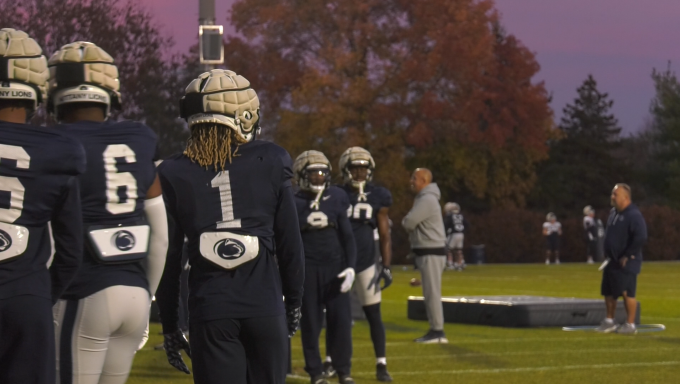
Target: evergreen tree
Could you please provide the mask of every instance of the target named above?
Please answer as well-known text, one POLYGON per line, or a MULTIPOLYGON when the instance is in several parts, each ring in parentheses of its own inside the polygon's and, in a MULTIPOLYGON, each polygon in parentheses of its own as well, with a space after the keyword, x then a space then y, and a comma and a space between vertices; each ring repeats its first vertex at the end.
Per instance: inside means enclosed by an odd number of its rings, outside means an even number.
POLYGON ((572 214, 588 204, 598 208, 606 208, 609 204, 609 193, 616 182, 625 182, 626 159, 617 158, 617 152, 621 145, 620 134, 621 129, 617 120, 611 112, 613 102, 607 94, 599 91, 595 79, 590 75, 577 90, 578 97, 564 108, 559 128, 562 134, 562 139, 551 144, 550 157, 539 169, 539 182, 532 201, 534 207, 572 214))
POLYGON ((664 198, 665 202, 676 208, 680 208, 680 83, 676 75, 670 68, 670 63, 668 68, 663 73, 653 69, 652 76, 655 86, 656 94, 649 108, 653 118, 651 130, 653 159, 648 170, 648 182, 653 190, 664 198))

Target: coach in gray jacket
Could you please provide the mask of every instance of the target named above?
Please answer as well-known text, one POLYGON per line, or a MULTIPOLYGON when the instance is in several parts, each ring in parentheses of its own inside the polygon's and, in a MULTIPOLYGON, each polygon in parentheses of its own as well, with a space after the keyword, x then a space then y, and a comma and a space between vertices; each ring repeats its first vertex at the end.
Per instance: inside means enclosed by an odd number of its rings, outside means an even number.
POLYGON ((413 173, 410 180, 411 190, 417 194, 412 208, 402 221, 402 225, 408 233, 412 252, 416 258, 416 265, 421 272, 423 292, 430 328, 426 335, 415 340, 420 343, 448 343, 443 330, 444 321, 441 297, 441 281, 446 262, 445 233, 441 208, 439 201, 441 195, 437 184, 432 182, 432 173, 428 169, 418 168, 413 173))

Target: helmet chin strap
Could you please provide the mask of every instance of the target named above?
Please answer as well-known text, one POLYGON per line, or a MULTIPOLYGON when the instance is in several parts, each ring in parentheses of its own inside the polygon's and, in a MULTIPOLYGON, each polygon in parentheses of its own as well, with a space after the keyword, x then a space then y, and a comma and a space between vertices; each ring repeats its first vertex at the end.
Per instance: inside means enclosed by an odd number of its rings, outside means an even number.
POLYGON ((310 205, 310 208, 315 210, 319 210, 320 208, 320 201, 324 191, 325 191, 325 187, 317 192, 316 198, 315 198, 310 205))
POLYGON ((358 201, 367 201, 367 196, 364 191, 365 185, 366 185, 366 181, 363 181, 359 182, 355 182, 355 186, 358 187, 359 191, 358 201))

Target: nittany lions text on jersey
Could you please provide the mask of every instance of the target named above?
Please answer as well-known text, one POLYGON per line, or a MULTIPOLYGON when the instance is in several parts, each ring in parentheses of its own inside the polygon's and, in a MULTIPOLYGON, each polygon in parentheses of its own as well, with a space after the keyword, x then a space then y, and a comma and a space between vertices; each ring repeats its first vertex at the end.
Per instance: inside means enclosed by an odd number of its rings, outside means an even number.
POLYGON ((345 264, 345 268, 354 268, 356 263, 356 250, 352 243, 352 230, 346 216, 349 205, 347 194, 340 188, 332 186, 325 189, 319 203, 318 209, 310 207, 315 195, 305 191, 296 192, 295 199, 304 248, 306 265, 323 266, 328 266, 332 264, 345 264))
POLYGON ((444 224, 447 236, 456 233, 464 233, 469 224, 462 214, 458 213, 459 214, 449 214, 444 217, 444 224))
POLYGON ((23 295, 33 295, 50 299, 55 302, 76 274, 82 255, 82 234, 81 211, 76 176, 85 171, 85 157, 82 145, 75 140, 52 128, 33 127, 28 125, 0 122, 0 299, 23 295), (55 249, 54 261, 48 271, 46 265, 51 255, 49 221, 52 229, 55 249))
POLYGON ((147 252, 148 234, 144 212, 144 199, 156 176, 155 164, 157 138, 154 132, 144 124, 130 121, 116 122, 100 122, 83 121, 56 127, 78 139, 84 146, 87 158, 87 170, 79 178, 80 184, 85 240, 83 264, 76 278, 64 294, 64 299, 81 299, 108 287, 117 285, 134 286, 149 289, 144 269, 138 257, 126 262, 119 257, 132 254, 142 256, 147 252))
POLYGON ((257 140, 238 146, 238 154, 219 171, 201 168, 184 155, 176 155, 163 161, 158 170, 168 214, 176 224, 170 227, 168 257, 163 277, 156 296, 160 307, 164 334, 177 330, 177 308, 181 268, 181 256, 185 234, 188 239, 188 251, 191 268, 189 283, 190 323, 221 319, 262 317, 285 315, 283 295, 287 306, 300 306, 302 298, 302 282, 304 278, 304 261, 297 215, 290 180, 292 176, 292 160, 284 149, 270 142, 257 140))
POLYGON ((367 183, 364 190, 364 195, 360 196, 359 192, 350 185, 345 185, 342 187, 349 197, 350 205, 347 211, 348 216, 352 226, 357 247, 357 262, 356 269, 357 273, 361 272, 375 263, 375 243, 373 231, 377 226, 377 215, 381 208, 392 206, 392 197, 390 192, 386 188, 377 186, 371 183, 367 183))

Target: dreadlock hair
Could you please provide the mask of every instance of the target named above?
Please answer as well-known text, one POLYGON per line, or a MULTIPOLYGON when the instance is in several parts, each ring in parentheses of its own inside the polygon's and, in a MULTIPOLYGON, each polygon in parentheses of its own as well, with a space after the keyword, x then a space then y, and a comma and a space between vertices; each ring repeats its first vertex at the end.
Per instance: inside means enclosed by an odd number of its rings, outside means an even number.
POLYGON ((191 135, 187 142, 186 148, 183 153, 194 162, 207 169, 210 165, 214 166, 215 171, 224 171, 224 165, 227 160, 231 163, 232 159, 236 154, 239 145, 247 142, 241 138, 231 129, 222 125, 211 123, 201 123, 194 125, 191 129, 191 135), (233 144, 236 148, 231 148, 233 144))

